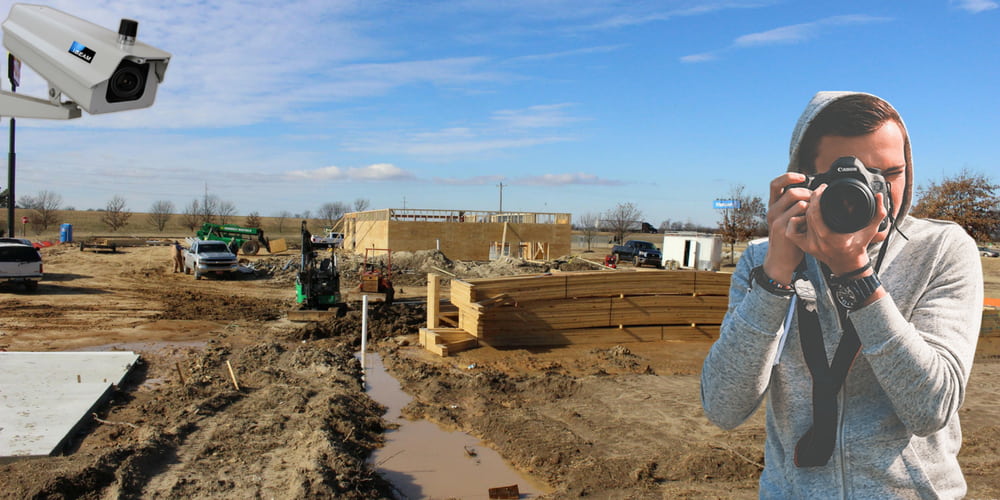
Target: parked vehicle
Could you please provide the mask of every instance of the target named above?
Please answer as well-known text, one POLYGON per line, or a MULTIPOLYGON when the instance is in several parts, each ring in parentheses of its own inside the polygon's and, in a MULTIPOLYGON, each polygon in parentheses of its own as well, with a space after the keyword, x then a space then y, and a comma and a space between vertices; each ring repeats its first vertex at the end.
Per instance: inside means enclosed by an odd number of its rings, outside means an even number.
POLYGON ((14 243, 21 244, 29 246, 34 246, 30 240, 23 238, 4 237, 0 237, 0 243, 14 243))
POLYGON ((1000 251, 987 247, 978 247, 978 248, 982 257, 1000 257, 1000 251))
POLYGON ((615 245, 612 249, 612 255, 617 256, 618 261, 632 262, 635 267, 640 267, 644 264, 648 265, 652 265, 658 268, 662 266, 662 254, 653 243, 639 240, 627 240, 621 245, 615 245))
POLYGON ((183 267, 185 274, 193 274, 196 280, 207 274, 224 275, 236 272, 238 268, 237 256, 229 250, 228 246, 224 241, 210 240, 194 240, 189 248, 184 251, 184 263, 183 267))
POLYGON ((38 283, 43 277, 43 268, 41 255, 38 250, 29 244, 27 245, 20 242, 12 243, 5 242, 0 244, 0 282, 13 283, 21 283, 27 291, 33 291, 37 289, 38 283))
POLYGON ((343 246, 344 240, 345 238, 343 233, 332 231, 332 229, 326 228, 323 235, 310 235, 310 241, 314 248, 339 248, 343 246))

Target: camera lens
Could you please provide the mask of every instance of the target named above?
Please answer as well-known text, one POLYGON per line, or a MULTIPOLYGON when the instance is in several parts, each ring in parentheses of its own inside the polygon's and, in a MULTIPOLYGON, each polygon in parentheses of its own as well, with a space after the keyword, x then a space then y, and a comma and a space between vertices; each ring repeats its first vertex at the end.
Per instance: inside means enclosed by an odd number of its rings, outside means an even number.
POLYGON ((824 222, 831 229, 839 233, 853 233, 867 226, 876 213, 874 192, 864 183, 854 178, 843 178, 831 182, 823 194, 820 206, 824 222))
POLYGON ((149 68, 149 64, 139 64, 124 59, 108 80, 108 87, 106 95, 106 100, 110 103, 132 101, 140 99, 144 92, 146 84, 146 80, 149 68))

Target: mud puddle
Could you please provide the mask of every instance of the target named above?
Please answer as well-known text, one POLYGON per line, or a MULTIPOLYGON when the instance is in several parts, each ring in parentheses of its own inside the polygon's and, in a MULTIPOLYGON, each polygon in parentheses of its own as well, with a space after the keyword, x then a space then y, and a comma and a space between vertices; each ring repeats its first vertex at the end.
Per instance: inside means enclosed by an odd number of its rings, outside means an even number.
POLYGON ((379 355, 369 353, 365 361, 366 390, 370 397, 388 408, 384 417, 389 423, 398 425, 398 429, 386 431, 385 446, 374 451, 369 461, 375 465, 378 473, 396 487, 398 497, 402 499, 435 498, 488 499, 489 488, 517 485, 521 498, 535 498, 547 491, 543 487, 531 482, 502 460, 499 454, 474 437, 465 433, 447 431, 426 420, 412 421, 400 417, 400 410, 413 399, 401 390, 400 384, 386 371, 379 355))

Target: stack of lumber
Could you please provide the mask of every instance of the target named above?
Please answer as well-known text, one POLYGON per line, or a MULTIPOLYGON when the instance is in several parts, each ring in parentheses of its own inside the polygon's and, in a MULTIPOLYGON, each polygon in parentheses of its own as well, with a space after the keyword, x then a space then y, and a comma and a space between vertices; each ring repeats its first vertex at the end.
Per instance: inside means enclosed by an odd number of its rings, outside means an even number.
POLYGON ((458 310, 458 329, 491 346, 527 346, 668 340, 710 340, 716 338, 727 306, 730 274, 690 270, 673 271, 569 272, 554 274, 466 280, 452 280, 450 301, 458 310))

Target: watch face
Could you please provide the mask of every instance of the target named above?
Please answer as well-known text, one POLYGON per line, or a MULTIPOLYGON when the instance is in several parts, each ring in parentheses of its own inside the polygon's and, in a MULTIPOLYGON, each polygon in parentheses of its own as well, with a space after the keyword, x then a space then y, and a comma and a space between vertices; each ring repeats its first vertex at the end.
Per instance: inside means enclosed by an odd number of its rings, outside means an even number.
POLYGON ((844 307, 849 309, 854 307, 858 301, 854 291, 848 286, 841 285, 837 287, 835 294, 838 301, 844 307))

